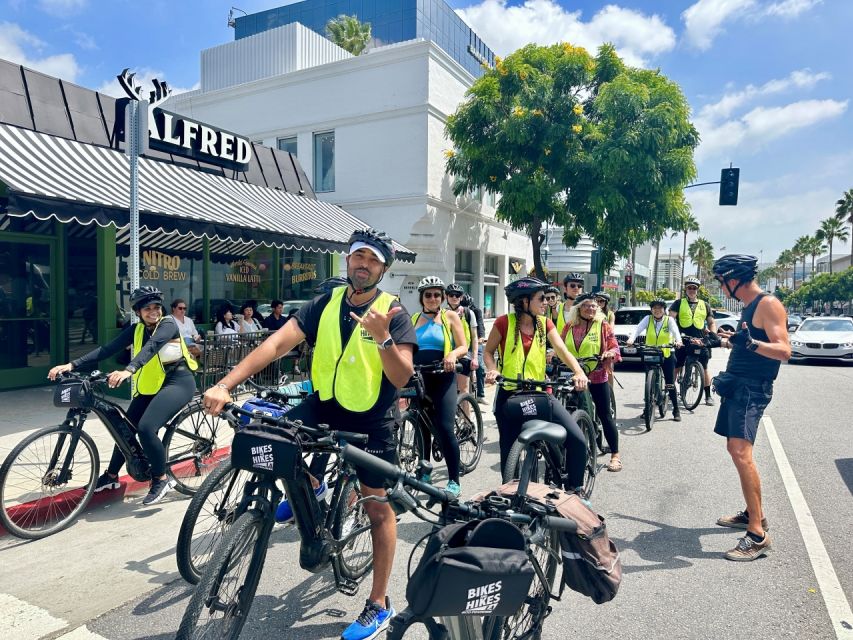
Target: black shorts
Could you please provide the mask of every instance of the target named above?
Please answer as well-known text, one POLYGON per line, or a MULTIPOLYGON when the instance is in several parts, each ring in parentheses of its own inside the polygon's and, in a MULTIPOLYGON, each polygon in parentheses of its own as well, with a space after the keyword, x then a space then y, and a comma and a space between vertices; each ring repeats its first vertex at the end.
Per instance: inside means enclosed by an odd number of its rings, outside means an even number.
POLYGON ((754 444, 759 424, 765 410, 772 398, 772 382, 754 381, 743 380, 741 385, 731 397, 722 398, 714 430, 716 434, 729 438, 738 438, 746 440, 754 444))
MULTIPOLYGON (((379 421, 372 421, 368 424, 360 425, 356 416, 344 420, 330 412, 325 410, 317 394, 310 395, 297 406, 290 410, 287 414, 288 419, 300 420, 307 425, 328 424, 331 429, 367 434, 369 439, 366 444, 354 443, 352 445, 397 466, 398 462, 395 440, 393 433, 394 422, 393 418, 385 418, 379 421)), ((382 488, 386 483, 386 479, 359 467, 355 467, 360 482, 367 487, 377 489, 382 488)))
MULTIPOLYGON (((689 336, 684 336, 683 339, 686 346, 675 350, 676 363, 675 367, 679 369, 683 367, 687 357, 688 351, 687 341, 689 340, 689 336)), ((710 350, 707 348, 703 348, 702 353, 697 359, 703 366, 707 370, 710 357, 710 350)), ((692 347, 696 345, 688 345, 692 347)))

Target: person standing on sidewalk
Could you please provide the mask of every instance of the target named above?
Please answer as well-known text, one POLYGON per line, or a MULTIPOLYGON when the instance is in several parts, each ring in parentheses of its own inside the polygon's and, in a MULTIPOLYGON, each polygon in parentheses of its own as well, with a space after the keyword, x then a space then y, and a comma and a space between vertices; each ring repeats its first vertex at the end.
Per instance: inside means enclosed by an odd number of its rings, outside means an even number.
POLYGON ((742 326, 737 332, 721 331, 723 346, 732 350, 726 370, 714 379, 714 386, 722 398, 714 432, 727 438, 727 449, 738 472, 746 508, 732 516, 724 516, 717 521, 717 525, 747 530, 746 534, 724 557, 736 561, 751 561, 766 554, 771 548, 768 523, 763 511, 760 479, 753 457, 753 449, 759 423, 772 397, 773 383, 778 374, 781 361, 787 361, 791 355, 786 312, 780 301, 764 292, 754 280, 758 261, 754 256, 731 254, 718 259, 713 266, 714 276, 729 298, 740 300, 744 305, 741 316, 742 326))
POLYGON ((446 294, 447 308, 456 313, 461 320, 468 349, 467 357, 470 362, 470 369, 464 370, 456 375, 457 385, 457 392, 461 394, 468 393, 470 384, 470 372, 480 367, 476 355, 476 347, 479 343, 479 336, 482 330, 477 323, 477 319, 471 310, 461 304, 466 291, 458 284, 452 283, 446 286, 446 294))
POLYGON ((476 381, 476 395, 479 404, 484 405, 488 404, 485 398, 485 369, 483 357, 483 348, 486 342, 484 318, 482 311, 474 302, 470 295, 464 294, 461 305, 467 307, 475 316, 478 328, 477 357, 478 366, 475 373, 476 381))

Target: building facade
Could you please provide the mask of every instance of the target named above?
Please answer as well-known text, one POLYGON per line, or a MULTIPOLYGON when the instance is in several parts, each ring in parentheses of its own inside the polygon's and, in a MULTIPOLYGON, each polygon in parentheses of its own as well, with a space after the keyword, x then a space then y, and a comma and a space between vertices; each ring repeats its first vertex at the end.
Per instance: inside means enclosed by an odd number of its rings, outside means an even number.
POLYGON ((374 49, 357 57, 335 53, 324 58, 329 43, 301 25, 291 24, 219 47, 215 64, 228 66, 228 70, 207 68, 214 58, 202 53, 201 79, 231 77, 231 86, 201 84, 201 89, 172 97, 168 108, 180 113, 193 115, 294 154, 306 170, 319 199, 339 205, 374 226, 381 228, 419 255, 415 264, 396 264, 383 281, 383 288, 398 294, 409 308, 417 308, 417 283, 423 276, 433 275, 462 284, 484 308, 487 316, 495 316, 507 310, 502 288, 512 277, 526 272, 532 263, 530 240, 494 219, 495 199, 475 192, 458 198, 452 194, 452 179, 445 170, 446 151, 451 147, 444 133, 447 116, 455 111, 475 78, 435 42, 419 39, 374 49), (310 49, 292 71, 240 81, 239 68, 251 67, 251 57, 267 55, 270 36, 301 41, 310 49))
POLYGON ((679 293, 681 286, 681 282, 683 261, 681 254, 661 254, 658 260, 657 270, 658 268, 656 287, 657 289, 666 288, 679 293))

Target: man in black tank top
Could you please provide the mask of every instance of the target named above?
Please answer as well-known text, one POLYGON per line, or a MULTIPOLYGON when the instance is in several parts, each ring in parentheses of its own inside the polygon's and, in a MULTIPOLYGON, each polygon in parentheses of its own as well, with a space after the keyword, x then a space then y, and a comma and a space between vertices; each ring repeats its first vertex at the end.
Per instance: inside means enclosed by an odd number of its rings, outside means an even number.
POLYGON ((760 477, 753 459, 753 447, 760 421, 772 397, 773 382, 778 374, 780 362, 790 359, 791 350, 787 329, 787 314, 779 300, 763 292, 754 280, 758 260, 753 256, 730 254, 718 259, 712 267, 715 277, 728 297, 740 300, 744 305, 741 317, 741 327, 737 332, 721 331, 723 346, 732 350, 726 370, 714 379, 714 386, 722 398, 714 432, 727 438, 727 448, 739 475, 746 508, 734 515, 721 517, 717 525, 747 530, 746 534, 724 557, 736 561, 750 561, 768 553, 771 545, 768 523, 762 508, 760 477))

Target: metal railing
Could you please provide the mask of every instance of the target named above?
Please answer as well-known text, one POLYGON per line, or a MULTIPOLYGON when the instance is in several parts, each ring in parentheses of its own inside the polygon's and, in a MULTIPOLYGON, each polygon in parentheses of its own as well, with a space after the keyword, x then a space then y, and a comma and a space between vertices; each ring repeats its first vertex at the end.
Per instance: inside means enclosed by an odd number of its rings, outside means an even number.
MULTIPOLYGON (((243 359, 272 334, 268 331, 223 335, 215 335, 213 331, 208 331, 199 347, 202 352, 199 361, 200 367, 196 373, 198 389, 202 392, 217 383, 229 370, 243 359)), ((292 381, 306 379, 308 371, 306 351, 303 345, 275 361, 253 376, 253 380, 262 386, 277 387, 286 380, 292 381)))

